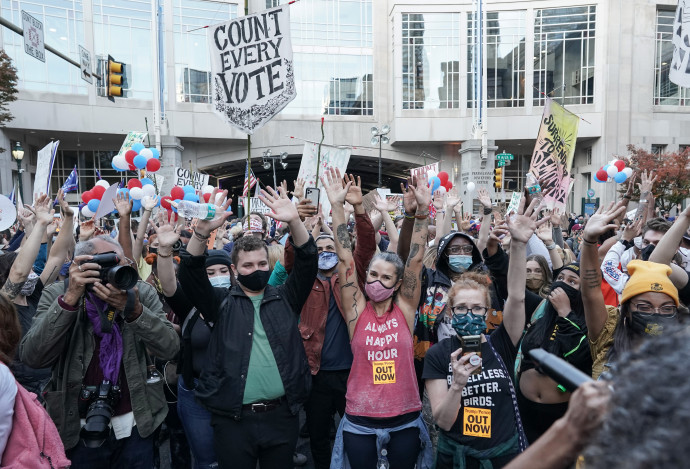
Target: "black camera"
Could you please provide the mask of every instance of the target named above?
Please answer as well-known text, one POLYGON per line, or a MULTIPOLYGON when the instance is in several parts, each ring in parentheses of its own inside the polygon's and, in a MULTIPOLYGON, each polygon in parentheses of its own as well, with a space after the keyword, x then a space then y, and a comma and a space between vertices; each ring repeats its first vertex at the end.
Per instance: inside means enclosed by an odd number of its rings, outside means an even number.
POLYGON ((110 430, 109 426, 111 418, 114 413, 114 408, 120 400, 121 390, 118 385, 113 385, 109 380, 105 380, 98 386, 82 386, 79 398, 78 408, 80 417, 85 419, 86 423, 82 428, 80 435, 83 440, 86 447, 93 448, 100 447, 108 437, 110 430))
POLYGON ((82 264, 87 263, 96 263, 101 267, 100 274, 101 283, 106 284, 110 284, 121 290, 129 290, 135 286, 139 278, 137 270, 132 267, 119 265, 120 259, 116 252, 109 252, 95 255, 91 260, 82 261, 82 264))

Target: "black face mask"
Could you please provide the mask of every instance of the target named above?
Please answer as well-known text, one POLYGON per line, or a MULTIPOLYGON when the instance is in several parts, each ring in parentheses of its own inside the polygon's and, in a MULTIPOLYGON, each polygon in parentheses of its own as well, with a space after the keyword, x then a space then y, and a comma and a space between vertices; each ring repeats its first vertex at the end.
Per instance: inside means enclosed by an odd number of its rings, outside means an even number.
POLYGON ((576 289, 562 281, 556 281, 551 284, 551 292, 557 288, 561 288, 566 294, 570 300, 571 310, 575 311, 581 302, 581 298, 580 291, 576 289))
POLYGON ((148 250, 149 254, 157 254, 158 250, 158 249, 153 247, 149 247, 148 250))
POLYGON ((679 323, 678 318, 676 317, 666 317, 663 315, 656 314, 652 315, 644 315, 639 312, 634 311, 630 313, 632 319, 630 325, 631 329, 635 332, 642 335, 657 336, 662 335, 665 329, 668 329, 679 323))
POLYGON ((267 270, 260 270, 258 269, 248 275, 238 274, 237 278, 240 283, 245 287, 250 290, 256 292, 263 290, 266 286, 270 277, 271 272, 267 270))

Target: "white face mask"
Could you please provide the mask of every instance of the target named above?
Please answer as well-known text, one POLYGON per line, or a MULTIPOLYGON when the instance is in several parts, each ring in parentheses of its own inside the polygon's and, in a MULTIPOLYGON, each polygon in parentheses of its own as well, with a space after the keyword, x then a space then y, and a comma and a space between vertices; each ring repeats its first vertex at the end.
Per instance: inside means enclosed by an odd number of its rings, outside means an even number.
POLYGON ((213 287, 224 288, 228 288, 231 286, 231 282, 229 274, 227 275, 223 275, 211 277, 209 279, 210 282, 213 287))

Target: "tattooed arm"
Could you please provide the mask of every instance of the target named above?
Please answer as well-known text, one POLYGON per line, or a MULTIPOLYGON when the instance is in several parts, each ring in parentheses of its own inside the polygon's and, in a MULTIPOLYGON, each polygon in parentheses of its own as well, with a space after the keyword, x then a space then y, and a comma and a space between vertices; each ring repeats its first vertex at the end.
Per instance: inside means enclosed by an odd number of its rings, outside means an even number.
POLYGON ((581 271, 580 288, 588 332, 589 340, 596 340, 605 325, 608 316, 601 287, 602 277, 597 243, 600 236, 617 226, 611 222, 625 210, 624 206, 611 206, 604 212, 602 207, 591 217, 585 226, 582 239, 580 257, 580 265, 581 271))
POLYGON ((402 284, 396 301, 404 315, 411 332, 413 332, 415 315, 420 300, 423 266, 422 262, 426 246, 428 231, 428 221, 429 213, 428 208, 431 201, 431 193, 426 181, 426 175, 422 175, 422 181, 415 187, 409 185, 407 190, 413 193, 417 202, 417 206, 409 254, 405 266, 402 284))
POLYGON ((357 271, 353 257, 351 240, 347 227, 344 208, 345 198, 353 182, 348 182, 344 187, 339 172, 330 169, 320 178, 325 189, 332 207, 332 217, 336 250, 339 259, 338 271, 341 294, 341 300, 344 316, 347 323, 350 340, 352 337, 358 320, 366 305, 366 300, 358 285, 357 271))

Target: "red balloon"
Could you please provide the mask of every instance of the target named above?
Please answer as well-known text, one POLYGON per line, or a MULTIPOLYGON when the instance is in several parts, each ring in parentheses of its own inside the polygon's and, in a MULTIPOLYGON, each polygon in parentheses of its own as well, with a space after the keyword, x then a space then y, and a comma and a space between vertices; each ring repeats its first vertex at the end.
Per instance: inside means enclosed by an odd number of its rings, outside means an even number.
POLYGON ((202 195, 202 196, 205 202, 208 203, 210 199, 211 193, 206 193, 202 195))
POLYGON ((161 165, 160 160, 154 158, 150 158, 147 163, 146 168, 146 170, 150 172, 154 172, 158 171, 161 167, 161 165))
POLYGON ((142 188, 142 186, 141 182, 137 179, 132 178, 132 179, 129 180, 127 184, 127 188, 131 190, 134 187, 142 188))
POLYGON ((606 182, 608 178, 608 176, 607 172, 603 170, 603 168, 599 170, 598 170, 596 174, 597 179, 598 179, 603 182, 606 182))
POLYGON ((447 181, 443 186, 445 187, 447 191, 450 191, 453 187, 453 183, 451 181, 447 181))
POLYGON ((169 196, 165 196, 161 198, 161 206, 167 210, 171 210, 171 206, 170 202, 175 199, 169 196))
POLYGON ((96 186, 90 190, 93 199, 94 198, 100 200, 105 192, 106 189, 102 186, 96 186))
POLYGON ((614 165, 618 170, 619 172, 623 170, 625 167, 625 162, 621 160, 617 160, 614 164, 614 165))
POLYGON ((185 194, 183 188, 178 186, 174 186, 171 190, 171 196, 173 200, 177 200, 178 199, 182 200, 183 199, 185 194))
POLYGON ((137 152, 136 152, 133 150, 128 150, 125 154, 125 158, 127 162, 131 165, 133 165, 133 158, 137 156, 137 152))
POLYGON ((86 191, 84 192, 83 192, 81 197, 83 202, 86 203, 87 203, 92 199, 94 198, 93 193, 92 195, 91 191, 86 191))
POLYGON ((440 179, 441 185, 445 187, 445 185, 448 181, 449 177, 448 173, 444 171, 442 171, 437 174, 437 177, 440 179))

